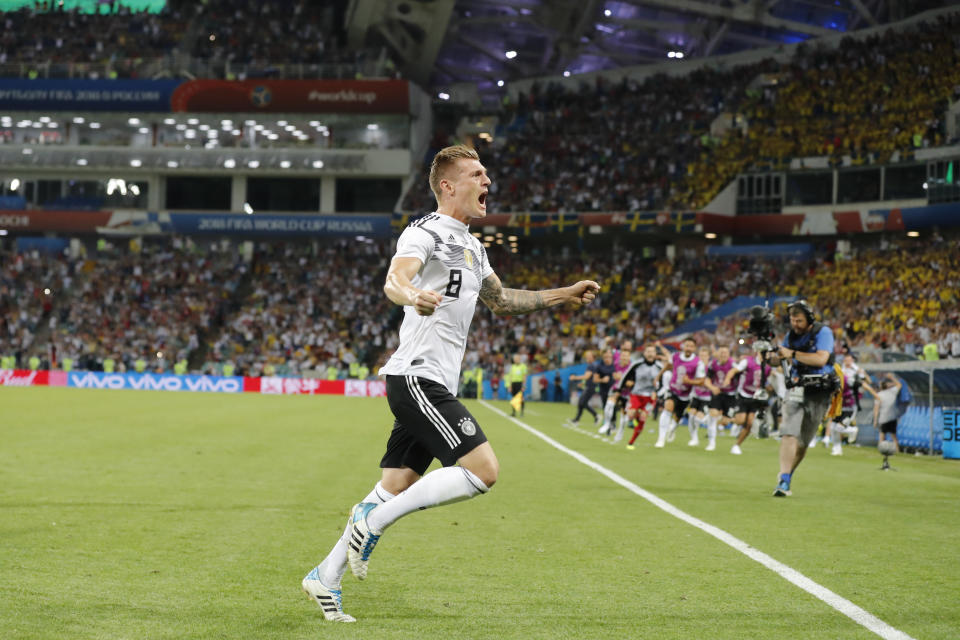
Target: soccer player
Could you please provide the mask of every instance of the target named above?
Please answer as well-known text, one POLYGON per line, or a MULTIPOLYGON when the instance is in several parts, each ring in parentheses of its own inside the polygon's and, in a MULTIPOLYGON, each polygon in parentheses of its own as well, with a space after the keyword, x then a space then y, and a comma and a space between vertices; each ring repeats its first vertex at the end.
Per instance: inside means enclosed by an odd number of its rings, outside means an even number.
MULTIPOLYGON (((689 416, 688 428, 690 433, 690 439, 687 446, 699 446, 699 427, 707 428, 707 412, 712 397, 710 389, 706 385, 707 377, 705 372, 700 384, 693 388, 690 404, 688 408, 689 416)), ((701 347, 698 352, 699 360, 705 365, 711 361, 711 351, 709 347, 701 347)))
POLYGON ((630 388, 629 402, 627 413, 629 418, 634 421, 633 433, 627 445, 628 450, 636 449, 634 443, 643 429, 650 412, 654 409, 657 401, 656 381, 663 367, 663 362, 658 359, 656 350, 652 345, 648 345, 643 352, 643 359, 633 365, 626 375, 627 380, 632 379, 633 384, 630 388))
POLYGON ((741 446, 750 433, 756 415, 764 410, 768 404, 768 390, 772 390, 782 397, 786 392, 782 374, 769 365, 777 366, 780 362, 775 359, 770 360, 770 364, 765 364, 761 352, 750 357, 742 359, 730 369, 724 381, 724 387, 728 387, 739 373, 740 378, 738 389, 738 410, 733 420, 741 427, 736 443, 731 447, 731 454, 742 455, 741 446))
POLYGON ((736 396, 738 383, 734 376, 728 384, 726 381, 728 372, 734 367, 734 361, 730 355, 730 350, 728 346, 719 346, 716 356, 708 365, 705 383, 712 395, 709 407, 709 416, 707 422, 708 440, 707 451, 715 450, 717 433, 720 426, 729 422, 736 411, 736 396))
POLYGON ((453 503, 486 493, 497 480, 500 464, 476 419, 455 397, 467 336, 478 297, 497 315, 515 315, 565 304, 577 307, 591 303, 600 288, 594 281, 581 281, 565 288, 537 291, 505 289, 489 264, 482 244, 470 233, 469 223, 486 215, 486 201, 491 181, 475 150, 459 145, 440 150, 432 161, 429 182, 438 202, 437 211, 410 224, 401 235, 387 274, 384 292, 391 301, 404 307, 399 346, 380 373, 386 375, 387 399, 395 420, 381 463, 381 478, 370 493, 352 509, 344 532, 325 559, 302 580, 303 590, 319 604, 327 621, 352 622, 356 619, 343 612, 341 582, 347 564, 358 579, 366 578, 370 556, 382 534, 399 518, 422 509, 453 503), (438 458, 443 467, 424 475, 433 458, 438 458))
MULTIPOLYGON (((626 379, 625 374, 631 368, 632 348, 632 342, 628 340, 623 342, 620 349, 614 352, 613 357, 615 369, 613 375, 613 383, 603 410, 603 422, 597 432, 602 435, 609 435, 615 432, 622 435, 623 420, 626 416, 621 416, 620 429, 614 428, 617 421, 617 414, 624 409, 629 392, 629 386, 625 385, 626 379)), ((614 442, 619 442, 620 438, 615 436, 614 442)))
POLYGON ((673 375, 669 386, 670 394, 664 402, 664 410, 660 413, 658 439, 654 446, 658 448, 663 448, 666 442, 671 441, 679 419, 685 411, 690 400, 694 386, 699 385, 705 376, 705 364, 701 362, 696 353, 696 343, 694 339, 688 337, 681 342, 682 351, 674 353, 660 374, 661 377, 666 371, 672 371, 673 375))
POLYGON ((841 413, 828 424, 829 437, 832 444, 831 455, 837 456, 842 455, 842 442, 845 436, 850 436, 850 442, 854 441, 858 433, 858 428, 856 424, 856 414, 859 408, 860 389, 865 390, 873 396, 876 403, 877 393, 867 381, 868 377, 866 373, 856 362, 852 353, 847 353, 844 357, 841 369, 843 374, 844 381, 842 395, 841 413))

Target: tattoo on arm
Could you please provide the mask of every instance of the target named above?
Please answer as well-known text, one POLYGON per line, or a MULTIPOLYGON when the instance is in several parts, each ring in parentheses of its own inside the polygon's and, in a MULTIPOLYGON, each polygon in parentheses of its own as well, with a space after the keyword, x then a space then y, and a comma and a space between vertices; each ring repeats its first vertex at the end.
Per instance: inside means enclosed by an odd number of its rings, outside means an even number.
POLYGON ((499 315, 516 315, 547 308, 540 291, 532 291, 513 289, 505 289, 497 276, 493 274, 483 280, 479 296, 482 301, 495 313, 499 315))

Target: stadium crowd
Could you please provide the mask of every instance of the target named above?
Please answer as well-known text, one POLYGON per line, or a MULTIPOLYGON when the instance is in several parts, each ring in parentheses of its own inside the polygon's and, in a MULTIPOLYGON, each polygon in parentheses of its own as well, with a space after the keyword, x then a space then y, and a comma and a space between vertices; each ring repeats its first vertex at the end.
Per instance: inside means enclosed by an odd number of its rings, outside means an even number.
POLYGON ((326 62, 351 62, 355 57, 344 48, 343 16, 338 14, 340 2, 318 3, 302 0, 289 1, 277 0, 209 0, 200 5, 198 16, 201 25, 196 41, 188 46, 194 57, 215 62, 232 62, 255 65, 265 69, 271 64, 288 62, 311 64, 326 62))
MULTIPOLYGON (((318 3, 301 0, 274 0, 254 1, 208 0, 198 3, 170 0, 161 12, 135 11, 117 1, 100 4, 97 12, 87 13, 76 9, 66 10, 54 1, 41 2, 0 15, 4 28, 0 41, 0 64, 21 63, 30 66, 30 76, 61 77, 138 77, 155 60, 176 53, 182 54, 179 64, 188 56, 205 63, 204 72, 230 78, 263 77, 278 73, 277 65, 302 64, 348 63, 358 69, 371 68, 372 58, 369 50, 349 51, 345 45, 344 16, 347 2, 341 1, 318 3), (228 71, 227 63, 236 64, 236 72, 228 71)), ((344 72, 346 77, 354 77, 354 72, 344 72)))
POLYGON ((249 286, 250 292, 238 301, 238 308, 223 321, 223 329, 209 339, 208 359, 202 370, 221 374, 224 363, 230 362, 249 375, 325 375, 328 367, 349 372, 352 365, 373 364, 384 350, 395 348, 397 337, 390 327, 400 313, 381 293, 387 258, 385 244, 340 242, 323 245, 287 245, 267 247, 255 256, 249 286))
POLYGON ((0 38, 0 64, 19 62, 41 65, 52 63, 51 76, 64 75, 67 65, 81 67, 86 63, 112 63, 120 76, 134 76, 141 61, 165 56, 177 47, 190 17, 183 9, 184 2, 169 2, 161 13, 134 12, 120 4, 108 13, 83 13, 77 10, 66 11, 54 8, 54 1, 3 13, 0 17, 5 27, 0 38))
POLYGON ((782 65, 775 75, 777 82, 764 88, 747 91, 736 107, 750 125, 745 133, 736 128, 718 144, 704 149, 699 158, 687 166, 687 176, 675 202, 695 209, 707 205, 720 189, 743 169, 783 169, 795 158, 827 155, 832 166, 839 166, 846 158, 850 165, 890 162, 896 153, 900 160, 912 159, 916 150, 946 143, 943 116, 950 100, 956 98, 960 89, 960 14, 952 14, 902 30, 891 30, 863 39, 845 38, 837 48, 799 47, 789 64, 782 65))
MULTIPOLYGON (((504 104, 496 114, 500 122, 493 142, 474 141, 493 178, 491 212, 543 211, 574 212, 704 208, 734 176, 747 169, 782 169, 795 159, 827 155, 835 166, 845 161, 853 165, 911 159, 917 149, 946 143, 943 117, 949 100, 960 95, 960 13, 861 40, 846 37, 837 48, 799 46, 789 61, 768 60, 729 69, 702 69, 683 76, 655 75, 640 82, 627 76, 618 84, 599 79, 570 90, 558 84, 537 85, 504 104), (722 113, 736 114, 746 127, 733 126, 719 138, 711 134, 711 123, 722 113)), ((432 210, 433 200, 424 177, 405 197, 402 209, 418 213, 432 210)), ((436 149, 451 141, 448 135, 431 144, 436 149)))
MULTIPOLYGON (((361 372, 372 376, 395 346, 401 310, 388 302, 381 290, 389 249, 385 242, 339 242, 263 245, 248 266, 233 249, 201 247, 177 238, 172 245, 146 245, 140 253, 111 252, 73 259, 33 253, 4 254, 0 296, 0 356, 13 356, 24 369, 33 355, 61 365, 67 356, 76 368, 101 369, 109 357, 119 370, 137 370, 137 359, 145 359, 151 370, 165 370, 184 359, 193 371, 209 373, 235 372, 239 374, 344 377, 361 372)), ((544 248, 515 254, 491 246, 491 261, 509 288, 545 288, 586 276, 603 284, 597 305, 574 315, 566 310, 508 318, 496 317, 479 305, 465 359, 467 369, 478 365, 496 377, 514 352, 528 354, 532 372, 570 365, 606 339, 632 339, 636 345, 663 338, 712 309, 739 296, 807 297, 835 332, 838 344, 870 359, 891 351, 918 358, 927 344, 934 344, 941 357, 960 356, 960 241, 934 236, 923 241, 886 242, 857 248, 848 256, 821 251, 805 261, 750 257, 714 258, 684 250, 674 259, 645 257, 624 249, 574 255, 552 254, 544 248)), ((735 344, 745 325, 745 314, 722 318, 716 329, 694 335, 703 344, 735 344)))

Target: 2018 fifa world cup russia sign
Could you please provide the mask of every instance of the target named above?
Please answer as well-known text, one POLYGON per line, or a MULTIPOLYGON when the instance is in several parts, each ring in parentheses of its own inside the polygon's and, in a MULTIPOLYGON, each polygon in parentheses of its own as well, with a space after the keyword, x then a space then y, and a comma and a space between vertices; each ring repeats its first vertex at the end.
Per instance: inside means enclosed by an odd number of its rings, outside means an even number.
POLYGON ((40 79, 0 78, 0 109, 15 110, 145 112, 308 113, 410 114, 409 84, 403 80, 285 80, 265 79, 236 81, 209 79, 192 80, 92 79, 40 79))

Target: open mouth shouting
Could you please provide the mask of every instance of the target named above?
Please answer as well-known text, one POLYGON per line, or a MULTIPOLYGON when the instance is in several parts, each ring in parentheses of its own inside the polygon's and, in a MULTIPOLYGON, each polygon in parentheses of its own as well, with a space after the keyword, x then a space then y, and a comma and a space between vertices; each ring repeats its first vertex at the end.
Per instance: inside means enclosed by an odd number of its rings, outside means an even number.
POLYGON ((487 191, 483 191, 478 197, 479 208, 483 211, 487 210, 486 209, 486 205, 487 191))

